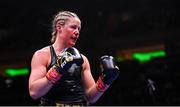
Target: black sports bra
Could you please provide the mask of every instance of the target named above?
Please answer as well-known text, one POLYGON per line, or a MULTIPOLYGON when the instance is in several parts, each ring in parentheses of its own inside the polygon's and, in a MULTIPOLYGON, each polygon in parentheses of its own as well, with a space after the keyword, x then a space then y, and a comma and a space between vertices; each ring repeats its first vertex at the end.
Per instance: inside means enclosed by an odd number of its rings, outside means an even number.
MULTIPOLYGON (((59 83, 55 84, 47 94, 41 98, 41 104, 39 105, 54 105, 54 104, 56 101, 61 102, 67 104, 83 104, 81 103, 86 104, 86 101, 84 95, 84 90, 81 76, 82 68, 81 66, 77 66, 76 64, 72 64, 72 65, 68 71, 64 74, 58 82, 59 83)), ((51 62, 48 68, 48 71, 56 62, 57 57, 54 49, 53 46, 50 46, 51 58, 51 62)))

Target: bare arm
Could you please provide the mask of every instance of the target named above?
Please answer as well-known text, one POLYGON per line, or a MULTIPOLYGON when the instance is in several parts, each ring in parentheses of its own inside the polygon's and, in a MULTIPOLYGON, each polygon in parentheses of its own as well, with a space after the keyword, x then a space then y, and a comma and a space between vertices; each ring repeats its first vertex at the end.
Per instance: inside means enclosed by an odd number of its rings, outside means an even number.
POLYGON ((31 73, 29 79, 29 91, 30 95, 33 99, 37 99, 44 95, 50 90, 53 85, 46 77, 46 75, 47 71, 46 66, 48 62, 48 54, 45 52, 41 50, 39 51, 37 51, 33 56, 31 63, 31 73))
MULTIPOLYGON (((93 77, 92 76, 90 67, 88 59, 84 56, 83 57, 84 61, 83 66, 83 77, 82 75, 83 79, 85 88, 85 94, 87 99, 89 103, 93 104, 94 103, 102 96, 104 92, 101 92, 97 90, 96 85, 96 84, 93 77)), ((107 90, 109 86, 110 85, 107 85, 105 90, 107 90)))

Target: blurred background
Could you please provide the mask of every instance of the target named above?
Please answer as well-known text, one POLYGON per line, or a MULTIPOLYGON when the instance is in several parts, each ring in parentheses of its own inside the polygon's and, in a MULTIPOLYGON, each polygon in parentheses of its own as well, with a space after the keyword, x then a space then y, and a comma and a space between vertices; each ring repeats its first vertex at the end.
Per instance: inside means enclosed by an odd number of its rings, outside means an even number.
POLYGON ((180 68, 179 70, 180 61, 180 8, 178 0, 96 0, 86 1, 84 0, 1 0, 0 3, 0 60, 0 105, 37 105, 39 101, 33 101, 30 97, 28 91, 28 81, 30 70, 30 64, 33 53, 37 50, 45 46, 50 45, 51 33, 51 22, 56 13, 61 10, 69 10, 78 14, 82 22, 82 27, 81 34, 76 46, 90 61, 93 77, 97 80, 99 73, 99 58, 103 55, 108 54, 114 56, 121 72, 119 77, 104 94, 94 105, 180 105, 180 68))

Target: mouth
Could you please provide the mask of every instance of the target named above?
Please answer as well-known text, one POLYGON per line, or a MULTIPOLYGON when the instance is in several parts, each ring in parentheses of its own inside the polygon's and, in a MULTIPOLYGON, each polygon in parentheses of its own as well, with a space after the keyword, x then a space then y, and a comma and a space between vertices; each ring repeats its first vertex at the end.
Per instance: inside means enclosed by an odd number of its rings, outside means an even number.
POLYGON ((76 42, 78 38, 76 37, 71 37, 71 39, 75 42, 76 42))

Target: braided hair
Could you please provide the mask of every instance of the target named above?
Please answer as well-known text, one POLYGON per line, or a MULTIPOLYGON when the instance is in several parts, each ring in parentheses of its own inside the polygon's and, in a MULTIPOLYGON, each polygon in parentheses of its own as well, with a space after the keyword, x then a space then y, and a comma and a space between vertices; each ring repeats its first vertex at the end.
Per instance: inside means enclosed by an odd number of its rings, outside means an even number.
POLYGON ((72 17, 75 17, 80 18, 77 16, 78 15, 74 13, 69 11, 62 11, 58 12, 55 16, 53 21, 52 22, 52 35, 51 42, 54 43, 56 39, 57 30, 56 29, 57 24, 59 24, 63 26, 64 24, 65 26, 65 23, 68 19, 72 17))

